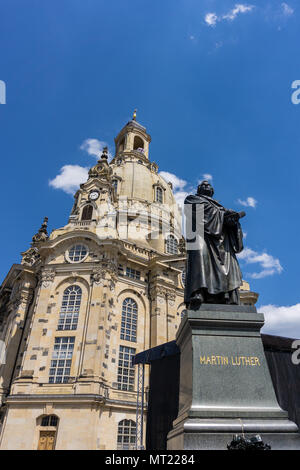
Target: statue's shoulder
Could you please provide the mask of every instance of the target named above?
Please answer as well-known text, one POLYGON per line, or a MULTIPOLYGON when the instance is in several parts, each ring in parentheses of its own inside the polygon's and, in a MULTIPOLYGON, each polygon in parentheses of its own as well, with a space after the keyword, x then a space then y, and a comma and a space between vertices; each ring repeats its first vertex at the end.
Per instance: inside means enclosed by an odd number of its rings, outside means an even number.
POLYGON ((204 207, 208 209, 209 207, 224 210, 224 208, 222 204, 208 196, 204 195, 188 195, 183 203, 187 205, 190 204, 200 204, 204 205, 204 207))
POLYGON ((219 201, 215 200, 208 196, 204 196, 207 200, 209 202, 213 205, 219 208, 224 208, 222 204, 219 201))
POLYGON ((196 203, 201 204, 207 204, 223 207, 219 202, 215 200, 208 196, 204 195, 188 195, 183 203, 188 204, 196 203))
POLYGON ((198 204, 205 203, 205 200, 201 197, 203 196, 193 195, 188 195, 185 199, 184 204, 193 204, 197 203, 198 204))

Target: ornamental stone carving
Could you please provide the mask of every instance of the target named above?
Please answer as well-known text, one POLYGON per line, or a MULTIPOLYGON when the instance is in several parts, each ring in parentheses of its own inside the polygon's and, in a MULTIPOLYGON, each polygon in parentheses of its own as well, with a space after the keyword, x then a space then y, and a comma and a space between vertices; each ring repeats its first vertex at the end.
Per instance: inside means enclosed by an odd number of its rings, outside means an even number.
POLYGON ((162 286, 156 285, 151 288, 150 291, 151 300, 153 301, 157 300, 159 303, 163 303, 164 299, 168 301, 170 306, 173 306, 175 303, 176 295, 175 291, 164 286, 162 286))
POLYGON ((43 222, 38 232, 33 236, 32 240, 32 244, 33 244, 46 241, 49 238, 47 230, 48 222, 48 217, 45 217, 43 222))
POLYGON ((26 251, 22 253, 22 260, 21 264, 25 264, 26 265, 31 266, 37 261, 40 256, 36 247, 31 247, 26 251))
POLYGON ((96 285, 100 285, 104 286, 105 281, 107 281, 108 285, 108 286, 113 293, 114 291, 117 278, 116 269, 110 269, 113 267, 110 265, 107 264, 109 263, 105 263, 99 267, 92 272, 91 277, 91 283, 93 283, 96 285))
POLYGON ((182 237, 179 242, 179 251, 180 253, 185 255, 186 253, 186 242, 184 237, 182 235, 182 237))
POLYGON ((8 306, 9 310, 25 309, 32 300, 34 293, 33 295, 33 290, 34 289, 31 288, 24 290, 19 290, 11 299, 8 306))
POLYGON ((97 285, 103 285, 106 277, 106 270, 102 268, 97 268, 91 275, 91 283, 93 283, 97 285))
POLYGON ((103 151, 103 152, 100 159, 94 167, 89 170, 89 179, 94 178, 102 179, 107 181, 111 181, 112 170, 108 163, 108 148, 104 146, 103 151))
POLYGON ((169 291, 167 293, 167 299, 170 306, 174 306, 175 304, 176 295, 175 292, 169 291))
POLYGON ((44 269, 40 274, 40 278, 41 286, 44 288, 48 288, 54 280, 55 276, 55 271, 52 269, 44 269))

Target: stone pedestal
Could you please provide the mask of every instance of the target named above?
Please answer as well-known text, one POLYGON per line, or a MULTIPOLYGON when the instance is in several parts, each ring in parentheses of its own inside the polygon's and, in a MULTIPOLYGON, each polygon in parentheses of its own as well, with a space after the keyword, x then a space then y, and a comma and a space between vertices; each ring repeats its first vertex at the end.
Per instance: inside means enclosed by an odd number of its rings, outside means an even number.
POLYGON ((300 449, 300 436, 296 424, 288 420, 287 413, 280 408, 277 401, 264 353, 260 330, 264 323, 264 315, 256 312, 256 308, 252 306, 237 306, 204 304, 196 311, 189 310, 182 321, 176 339, 181 351, 179 413, 168 436, 168 450, 187 449, 225 450, 235 434, 244 434, 249 437, 259 433, 265 443, 271 445, 272 449, 300 449))

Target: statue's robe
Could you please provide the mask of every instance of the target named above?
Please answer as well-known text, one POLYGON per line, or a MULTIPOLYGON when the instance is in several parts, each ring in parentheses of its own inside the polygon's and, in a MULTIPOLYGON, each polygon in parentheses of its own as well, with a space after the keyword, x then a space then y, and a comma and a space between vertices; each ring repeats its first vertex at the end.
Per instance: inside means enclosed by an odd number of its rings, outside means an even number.
MULTIPOLYGON (((187 217, 187 224, 189 219, 188 214, 192 213, 193 225, 193 230, 195 230, 196 222, 196 205, 203 205, 199 208, 204 211, 204 237, 198 234, 196 236, 196 248, 191 250, 187 243, 187 256, 185 298, 185 302, 188 303, 195 292, 205 288, 209 295, 217 295, 235 290, 242 284, 242 274, 235 254, 241 252, 243 248, 243 236, 241 227, 239 222, 230 226, 224 225, 224 218, 226 209, 219 203, 208 196, 202 195, 189 195, 185 200, 185 210, 187 217), (192 205, 192 212, 190 209, 187 205, 192 205)), ((192 230, 187 228, 187 235, 192 230)), ((195 240, 195 239, 187 240, 187 242, 195 240)))

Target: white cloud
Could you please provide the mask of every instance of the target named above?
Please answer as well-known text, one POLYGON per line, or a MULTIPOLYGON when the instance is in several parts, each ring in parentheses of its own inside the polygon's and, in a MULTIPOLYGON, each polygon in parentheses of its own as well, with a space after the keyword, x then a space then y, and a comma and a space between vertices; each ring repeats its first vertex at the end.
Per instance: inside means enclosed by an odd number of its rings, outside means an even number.
POLYGON ((254 5, 248 5, 240 4, 236 4, 235 7, 226 14, 222 16, 222 19, 226 19, 232 21, 236 18, 238 14, 242 13, 246 13, 251 11, 254 7, 254 5))
POLYGON ((188 183, 184 180, 179 178, 174 174, 168 172, 162 171, 160 171, 159 174, 166 182, 171 182, 173 187, 174 192, 175 191, 178 190, 182 190, 186 185, 188 183))
POLYGON ((238 199, 238 203, 244 206, 249 207, 255 208, 257 204, 258 201, 256 200, 252 197, 247 197, 247 199, 245 200, 238 199))
POLYGON ((203 179, 198 181, 198 184, 202 184, 200 183, 204 180, 211 181, 213 180, 213 176, 211 174, 205 173, 202 175, 203 179))
POLYGON ((162 171, 158 174, 167 182, 171 182, 173 187, 173 191, 174 197, 178 205, 183 209, 185 199, 189 193, 184 190, 187 184, 188 183, 184 180, 171 173, 163 171, 162 171))
POLYGON ((186 197, 187 197, 189 193, 184 191, 178 191, 174 193, 174 196, 177 203, 182 209, 184 205, 184 201, 186 197))
POLYGON ((171 182, 173 187, 173 194, 176 201, 179 206, 183 209, 184 203, 185 198, 188 196, 189 192, 185 191, 185 187, 186 187, 188 183, 184 180, 178 177, 174 174, 164 171, 160 171, 159 174, 166 182, 171 182))
MULTIPOLYGON (((53 179, 48 182, 50 186, 56 189, 60 189, 64 191, 69 194, 73 194, 78 188, 80 184, 86 182, 88 178, 88 174, 89 168, 83 167, 79 165, 64 165, 61 169, 59 174, 53 179)), ((80 149, 88 153, 88 155, 95 157, 98 159, 101 157, 104 147, 108 147, 108 143, 93 138, 89 138, 84 141, 80 147, 80 149)), ((112 155, 108 152, 108 158, 111 159, 112 155)))
POLYGON ((300 338, 300 303, 294 305, 288 306, 279 306, 270 304, 259 307, 257 311, 264 313, 265 317, 265 325, 263 328, 262 332, 267 334, 271 334, 290 337, 293 338, 300 338))
POLYGON ((60 189, 69 194, 74 194, 78 188, 80 184, 85 182, 88 178, 88 168, 85 168, 78 165, 64 165, 61 169, 59 174, 53 179, 48 182, 50 186, 56 189, 60 189))
POLYGON ((232 9, 227 13, 223 15, 217 16, 215 12, 210 12, 205 15, 204 20, 208 26, 215 27, 217 22, 223 21, 224 20, 233 21, 240 14, 248 13, 248 12, 252 11, 255 7, 254 5, 236 4, 235 5, 233 9, 232 9))
POLYGON ((255 279, 259 279, 276 274, 280 274, 283 269, 280 263, 279 259, 275 258, 271 255, 265 252, 259 253, 247 247, 238 255, 239 259, 244 261, 247 264, 259 264, 261 269, 260 271, 248 274, 248 277, 255 279))
POLYGON ((286 3, 284 1, 281 5, 283 10, 283 14, 286 16, 289 16, 293 15, 294 11, 295 10, 286 3))
MULTIPOLYGON (((89 138, 85 140, 84 141, 80 147, 80 149, 85 151, 90 155, 95 157, 98 159, 101 157, 103 150, 104 147, 108 147, 108 144, 104 141, 100 141, 97 139, 93 138, 89 138)), ((112 156, 109 151, 108 154, 109 160, 111 160, 112 156)))
POLYGON ((213 27, 215 26, 217 21, 218 21, 218 18, 216 14, 211 12, 206 14, 204 20, 208 25, 213 27))

